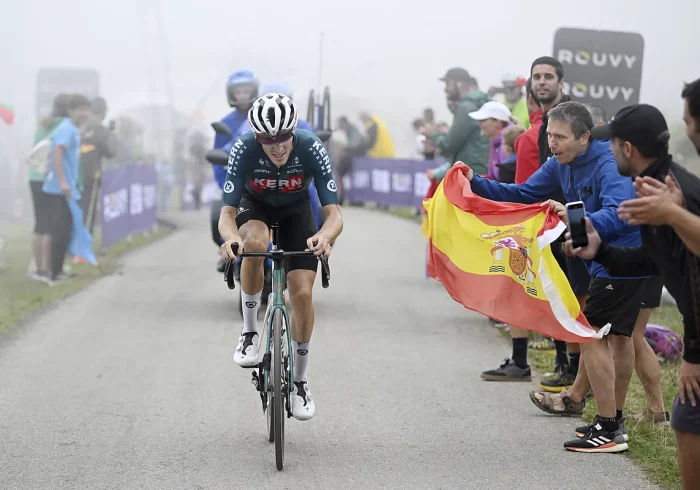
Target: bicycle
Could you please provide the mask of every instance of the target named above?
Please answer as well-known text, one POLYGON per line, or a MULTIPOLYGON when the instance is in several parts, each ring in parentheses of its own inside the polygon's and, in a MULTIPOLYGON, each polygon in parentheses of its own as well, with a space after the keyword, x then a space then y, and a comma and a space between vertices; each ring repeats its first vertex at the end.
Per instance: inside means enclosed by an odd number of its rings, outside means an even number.
MULTIPOLYGON (((285 304, 286 275, 283 263, 285 258, 295 256, 309 256, 314 254, 310 250, 286 252, 278 248, 279 224, 275 223, 271 225, 272 239, 272 249, 268 252, 242 252, 240 257, 260 257, 269 258, 273 260, 272 279, 272 290, 269 296, 263 324, 267 335, 266 349, 261 362, 254 368, 251 381, 260 395, 263 409, 267 421, 268 441, 275 444, 276 462, 277 470, 282 471, 284 463, 284 419, 292 417, 290 397, 294 390, 293 367, 293 357, 289 353, 292 341, 288 315, 285 304)), ((235 289, 234 262, 228 258, 224 274, 226 283, 231 290, 235 289)), ((322 276, 322 288, 329 288, 330 272, 327 260, 324 256, 319 256, 322 276)), ((239 244, 233 243, 233 253, 238 255, 239 244)))

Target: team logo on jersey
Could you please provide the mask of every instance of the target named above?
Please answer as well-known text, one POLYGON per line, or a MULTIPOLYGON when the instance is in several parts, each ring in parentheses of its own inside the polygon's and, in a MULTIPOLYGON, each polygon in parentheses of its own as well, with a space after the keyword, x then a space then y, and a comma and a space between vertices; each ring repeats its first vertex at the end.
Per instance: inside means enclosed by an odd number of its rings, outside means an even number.
POLYGON ((293 164, 296 165, 300 164, 299 163, 299 158, 295 156, 293 160, 293 164))
POLYGON ((224 187, 224 191, 225 193, 229 193, 233 192, 234 188, 234 184, 230 181, 226 181, 224 187))
POLYGON ((332 178, 327 184, 327 189, 332 192, 336 192, 337 190, 337 186, 334 180, 332 178))
POLYGON ((292 177, 288 179, 280 179, 256 178, 250 182, 252 187, 258 192, 263 192, 267 190, 277 190, 281 193, 292 192, 300 190, 303 186, 304 180, 303 176, 298 176, 296 177, 292 177))

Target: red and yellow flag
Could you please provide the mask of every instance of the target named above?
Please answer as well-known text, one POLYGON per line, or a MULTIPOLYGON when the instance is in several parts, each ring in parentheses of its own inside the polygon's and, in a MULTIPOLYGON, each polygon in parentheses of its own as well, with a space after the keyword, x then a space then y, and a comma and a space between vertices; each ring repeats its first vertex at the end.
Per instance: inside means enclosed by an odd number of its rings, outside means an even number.
POLYGON ((430 276, 440 281, 453 299, 468 308, 513 326, 537 332, 556 339, 576 343, 592 341, 602 337, 609 331, 609 325, 597 332, 589 324, 584 315, 564 273, 553 256, 549 245, 565 231, 566 226, 554 213, 538 204, 528 205, 490 201, 474 194, 466 177, 467 165, 459 164, 449 170, 433 197, 423 202, 427 213, 427 225, 423 228, 429 240, 428 269, 430 276))
POLYGON ((0 120, 3 120, 6 124, 11 125, 13 124, 15 116, 15 112, 13 107, 9 105, 0 103, 0 120))

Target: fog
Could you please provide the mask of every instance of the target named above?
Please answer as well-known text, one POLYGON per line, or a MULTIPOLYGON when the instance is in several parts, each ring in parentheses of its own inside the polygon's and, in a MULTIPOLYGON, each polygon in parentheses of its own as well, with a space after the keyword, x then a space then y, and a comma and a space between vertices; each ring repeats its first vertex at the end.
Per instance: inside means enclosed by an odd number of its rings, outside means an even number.
POLYGON ((435 108, 440 119, 450 120, 444 101, 443 84, 438 80, 450 66, 462 66, 477 78, 483 91, 498 83, 506 72, 527 77, 531 61, 538 56, 552 54, 554 31, 561 26, 639 32, 645 39, 641 100, 659 106, 673 125, 680 122, 682 83, 700 77, 700 32, 696 24, 700 14, 700 2, 691 0, 645 1, 531 2, 504 0, 500 2, 365 0, 334 2, 313 0, 250 2, 212 0, 160 2, 151 0, 91 1, 3 0, 0 57, 3 66, 0 78, 0 102, 15 106, 16 116, 12 139, 28 142, 35 125, 36 72, 43 67, 95 68, 100 72, 101 93, 110 104, 110 116, 136 106, 167 103, 170 97, 178 110, 188 115, 201 103, 203 120, 218 119, 229 110, 224 97, 225 76, 234 69, 252 68, 264 82, 268 78, 284 79, 294 88, 296 98, 305 100, 310 88, 330 86, 334 100, 334 118, 346 111, 354 119, 358 110, 366 107, 385 119, 398 141, 410 134, 410 121, 427 105, 435 108), (323 75, 319 81, 319 33, 324 32, 323 75), (164 35, 159 34, 159 11, 164 35), (168 91, 168 71, 173 89, 168 91))

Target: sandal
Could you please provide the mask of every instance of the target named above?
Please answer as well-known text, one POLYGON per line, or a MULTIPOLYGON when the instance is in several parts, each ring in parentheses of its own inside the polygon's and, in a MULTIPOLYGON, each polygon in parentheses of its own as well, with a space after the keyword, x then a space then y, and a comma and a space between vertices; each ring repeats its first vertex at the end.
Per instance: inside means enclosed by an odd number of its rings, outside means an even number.
POLYGON ((574 402, 566 391, 559 394, 542 391, 540 392, 532 391, 534 392, 530 392, 530 399, 539 409, 549 414, 574 417, 582 416, 586 401, 574 402), (564 410, 559 410, 555 408, 555 403, 554 396, 559 396, 564 407, 564 410), (541 395, 541 400, 537 397, 541 395))

